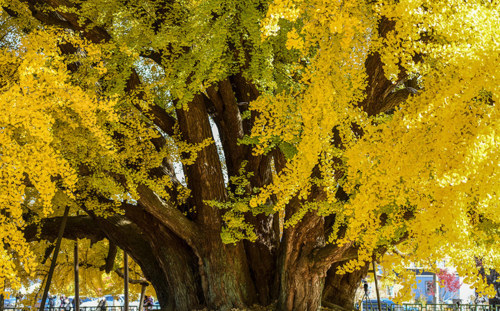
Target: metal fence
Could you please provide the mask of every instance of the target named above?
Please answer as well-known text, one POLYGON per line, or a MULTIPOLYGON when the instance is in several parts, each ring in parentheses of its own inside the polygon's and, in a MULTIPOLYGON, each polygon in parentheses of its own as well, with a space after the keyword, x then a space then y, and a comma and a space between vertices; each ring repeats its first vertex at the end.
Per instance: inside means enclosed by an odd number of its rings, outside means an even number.
MULTIPOLYGON (((381 301, 381 311, 500 311, 500 305, 485 305, 463 304, 404 304, 400 305, 392 304, 388 304, 381 301)), ((369 302, 363 302, 363 311, 378 311, 378 303, 373 301, 369 302)))
MULTIPOLYGON (((79 307, 80 311, 121 311, 125 311, 125 306, 108 306, 103 310, 101 309, 97 310, 97 306, 91 306, 87 307, 79 307)), ((4 310, 7 311, 39 311, 39 307, 23 307, 9 308, 5 307, 4 310)), ((63 307, 45 307, 43 311, 75 311, 74 308, 66 309, 63 307)), ((160 306, 158 305, 148 307, 143 308, 144 311, 159 310, 160 306)), ((138 311, 140 307, 136 306, 129 306, 129 311, 138 311)))
MULTIPOLYGON (((459 304, 461 305, 453 304, 428 304, 424 305, 420 304, 406 304, 398 305, 381 302, 381 307, 382 311, 500 311, 500 305, 479 305, 459 304)), ((107 306, 105 310, 97 310, 97 307, 93 306, 91 307, 80 307, 80 311, 125 311, 124 306, 107 306)), ((362 307, 364 311, 378 311, 378 303, 373 301, 369 302, 363 302, 362 307)), ((32 307, 19 307, 15 308, 4 308, 5 311, 38 311, 40 308, 32 307)), ((144 311, 159 310, 161 306, 156 305, 151 307, 143 308, 144 311)), ((63 308, 51 308, 47 307, 43 310, 50 311, 69 311, 63 308)), ((136 306, 129 306, 129 311, 137 311, 140 309, 136 306)), ((75 311, 72 307, 70 311, 75 311)))
MULTIPOLYGON (((417 310, 426 311, 500 311, 500 305, 485 305, 463 304, 428 304, 424 305, 414 304, 406 304, 402 307, 409 307, 417 310)), ((406 309, 395 309, 394 311, 401 311, 406 309)))

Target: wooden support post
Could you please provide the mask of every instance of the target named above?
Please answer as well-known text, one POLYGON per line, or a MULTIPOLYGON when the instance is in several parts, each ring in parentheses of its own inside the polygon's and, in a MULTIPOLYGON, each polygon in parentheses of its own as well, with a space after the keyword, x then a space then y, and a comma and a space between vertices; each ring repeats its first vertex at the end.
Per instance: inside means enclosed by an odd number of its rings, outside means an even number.
POLYGON ((124 300, 124 311, 129 311, 129 274, 128 259, 128 255, 125 251, 124 253, 124 300))
POLYGON ((75 242, 74 251, 74 275, 75 273, 74 279, 75 284, 74 305, 74 311, 79 311, 79 305, 80 301, 79 294, 79 264, 78 243, 78 238, 75 242))
POLYGON ((67 205, 65 209, 64 214, 58 235, 58 237, 51 264, 48 274, 42 299, 40 306, 40 311, 44 311, 45 303, 46 302, 51 283, 51 281, 58 255, 62 238, 67 220, 69 212, 69 205, 67 205))
POLYGON ((139 304, 139 311, 143 311, 144 299, 146 289, 147 285, 146 284, 142 284, 141 293, 139 304))
POLYGON ((376 271, 377 271, 375 261, 372 262, 373 268, 374 278, 376 291, 378 304, 378 310, 381 311, 382 311, 381 307, 381 303, 380 298, 378 286, 377 274, 376 271))

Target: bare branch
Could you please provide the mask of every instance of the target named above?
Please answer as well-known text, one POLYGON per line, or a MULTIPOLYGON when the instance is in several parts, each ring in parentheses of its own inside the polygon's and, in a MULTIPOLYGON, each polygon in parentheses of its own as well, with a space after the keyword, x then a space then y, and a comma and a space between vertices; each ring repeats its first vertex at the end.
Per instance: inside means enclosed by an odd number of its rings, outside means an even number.
MULTIPOLYGON (((143 285, 148 286, 149 284, 146 279, 143 278, 135 280, 136 279, 130 279, 129 277, 129 283, 132 284, 139 284, 143 285)), ((122 278, 124 278, 124 273, 120 270, 122 269, 117 268, 112 271, 116 273, 116 274, 122 278)))

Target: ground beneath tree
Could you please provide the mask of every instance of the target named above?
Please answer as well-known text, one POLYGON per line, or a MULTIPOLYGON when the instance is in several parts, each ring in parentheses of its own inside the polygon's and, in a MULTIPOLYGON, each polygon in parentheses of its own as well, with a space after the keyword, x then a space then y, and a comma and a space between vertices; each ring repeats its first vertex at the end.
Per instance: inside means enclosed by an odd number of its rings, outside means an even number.
MULTIPOLYGON (((324 305, 317 311, 358 311, 360 310, 354 308, 350 309, 347 309, 332 303, 324 302, 323 300, 322 304, 324 305)), ((233 309, 230 311, 275 311, 276 309, 276 304, 272 304, 272 305, 265 307, 260 306, 256 305, 249 309, 233 309)), ((192 310, 195 311, 215 311, 217 310, 202 309, 200 310, 192 310)))

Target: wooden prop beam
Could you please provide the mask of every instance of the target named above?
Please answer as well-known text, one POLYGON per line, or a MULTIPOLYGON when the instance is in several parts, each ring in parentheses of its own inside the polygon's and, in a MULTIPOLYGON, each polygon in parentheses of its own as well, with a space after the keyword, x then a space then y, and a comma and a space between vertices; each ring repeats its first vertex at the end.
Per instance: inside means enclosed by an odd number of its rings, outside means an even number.
POLYGON ((51 283, 51 281, 55 267, 55 266, 60 248, 61 243, 69 212, 69 206, 68 204, 65 208, 64 214, 59 231, 58 237, 52 260, 47 279, 45 286, 45 287, 40 306, 40 311, 44 311, 45 303, 46 302, 51 283))

